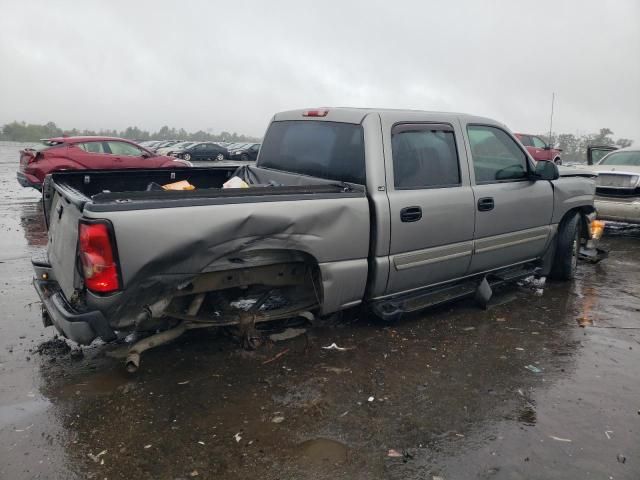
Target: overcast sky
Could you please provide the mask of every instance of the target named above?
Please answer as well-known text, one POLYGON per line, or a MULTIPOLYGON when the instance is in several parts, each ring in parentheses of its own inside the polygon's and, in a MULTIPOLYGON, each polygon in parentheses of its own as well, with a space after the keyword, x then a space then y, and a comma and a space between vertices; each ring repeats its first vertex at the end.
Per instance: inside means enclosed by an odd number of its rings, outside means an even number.
POLYGON ((552 91, 556 93, 554 131, 586 133, 605 127, 640 144, 640 0, 513 1, 401 1, 296 0, 244 1, 64 1, 0 0, 0 125, 17 119, 39 124, 50 120, 65 128, 124 128, 133 124, 152 131, 166 124, 191 130, 235 131, 261 137, 272 113, 286 109, 321 106, 360 106, 455 111, 485 115, 504 122, 514 131, 547 132, 552 91))

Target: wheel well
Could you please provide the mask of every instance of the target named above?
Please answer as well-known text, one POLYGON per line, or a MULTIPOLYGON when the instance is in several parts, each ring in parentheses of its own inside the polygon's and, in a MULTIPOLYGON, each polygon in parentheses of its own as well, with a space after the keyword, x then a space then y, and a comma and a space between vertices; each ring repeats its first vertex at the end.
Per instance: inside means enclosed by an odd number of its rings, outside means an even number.
POLYGON ((560 228, 571 218, 576 214, 581 215, 583 221, 581 222, 582 238, 589 238, 590 234, 588 216, 595 212, 595 207, 588 205, 585 206, 577 207, 570 210, 566 212, 560 222, 560 228))

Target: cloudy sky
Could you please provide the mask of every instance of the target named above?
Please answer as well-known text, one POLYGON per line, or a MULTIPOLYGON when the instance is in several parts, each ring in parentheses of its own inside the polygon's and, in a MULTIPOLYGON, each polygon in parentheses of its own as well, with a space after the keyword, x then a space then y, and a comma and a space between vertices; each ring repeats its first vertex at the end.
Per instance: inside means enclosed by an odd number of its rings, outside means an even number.
POLYGON ((476 0, 448 2, 427 0, 403 1, 294 0, 248 1, 65 1, 1 0, 0 5, 0 125, 17 119, 40 124, 50 120, 65 128, 123 128, 132 124, 151 131, 166 124, 191 130, 233 131, 261 136, 271 115, 276 111, 313 106, 367 106, 468 112, 500 119, 515 131, 542 132, 549 129, 551 94, 556 93, 554 131, 587 133, 608 126, 618 135, 640 141, 640 0, 561 0, 550 1, 476 0))

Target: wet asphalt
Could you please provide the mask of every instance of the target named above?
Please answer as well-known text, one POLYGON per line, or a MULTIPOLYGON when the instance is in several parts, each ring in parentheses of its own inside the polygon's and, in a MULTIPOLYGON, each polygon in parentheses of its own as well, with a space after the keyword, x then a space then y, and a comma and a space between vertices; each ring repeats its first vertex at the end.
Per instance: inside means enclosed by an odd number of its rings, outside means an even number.
POLYGON ((37 192, 21 188, 15 180, 19 144, 0 143, 0 479, 246 479, 580 479, 640 479, 640 230, 609 233, 604 242, 611 256, 599 265, 582 265, 574 283, 547 283, 541 295, 527 286, 507 288, 497 294, 492 306, 482 311, 466 300, 413 316, 391 326, 381 326, 361 317, 308 326, 305 334, 286 341, 271 342, 254 352, 242 351, 232 338, 215 331, 192 331, 175 342, 144 353, 140 372, 128 375, 121 361, 106 355, 113 347, 98 344, 80 349, 56 339, 55 329, 42 327, 39 302, 31 283, 30 257, 46 246, 46 233, 37 192), (333 342, 347 350, 323 350, 333 342))

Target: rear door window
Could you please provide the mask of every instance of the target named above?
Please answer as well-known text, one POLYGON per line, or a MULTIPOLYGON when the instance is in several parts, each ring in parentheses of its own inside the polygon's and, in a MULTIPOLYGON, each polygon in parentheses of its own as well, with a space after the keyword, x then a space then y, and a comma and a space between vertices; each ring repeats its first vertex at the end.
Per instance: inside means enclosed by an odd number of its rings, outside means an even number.
POLYGON ((116 155, 129 156, 138 156, 142 155, 142 151, 137 147, 125 142, 113 141, 106 142, 112 154, 116 155))
POLYGON ((110 153, 106 151, 104 142, 99 142, 88 142, 77 144, 78 147, 86 152, 91 153, 97 153, 99 154, 110 153))
POLYGON ((467 128, 473 163, 476 183, 493 183, 503 181, 521 180, 527 178, 528 170, 527 158, 524 152, 512 138, 504 131, 496 127, 480 125, 469 125, 467 128))
POLYGON ((365 164, 363 130, 360 124, 308 120, 310 121, 278 121, 271 124, 260 149, 260 159, 259 166, 283 171, 360 184, 365 184, 365 164))
POLYGON ((461 185, 460 168, 453 129, 447 125, 411 124, 403 124, 395 126, 392 132, 392 147, 394 174, 394 185, 396 189, 411 189, 440 188, 461 185))
POLYGON ((532 147, 534 146, 533 143, 531 136, 527 135, 523 135, 519 136, 519 139, 523 145, 528 147, 532 147))

